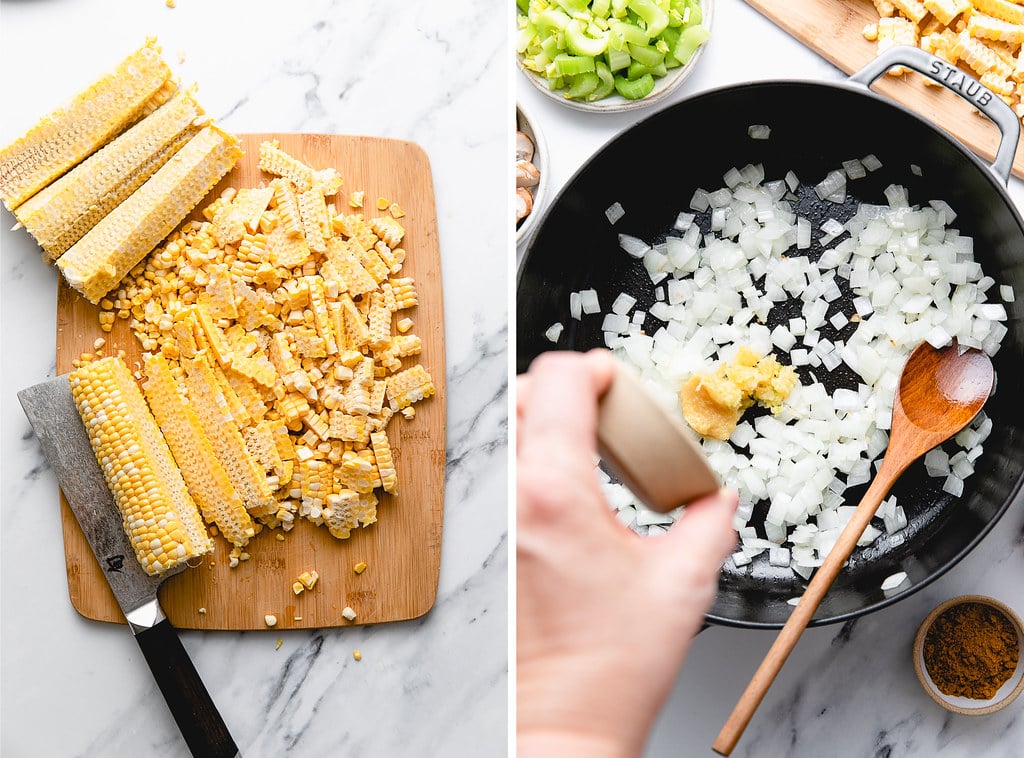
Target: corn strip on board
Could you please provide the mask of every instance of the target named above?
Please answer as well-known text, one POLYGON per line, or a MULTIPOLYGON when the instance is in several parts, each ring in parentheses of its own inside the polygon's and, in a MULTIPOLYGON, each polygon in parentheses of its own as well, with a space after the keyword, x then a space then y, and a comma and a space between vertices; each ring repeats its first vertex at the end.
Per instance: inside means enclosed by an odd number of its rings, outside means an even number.
MULTIPOLYGON (((799 41, 848 74, 858 71, 877 56, 877 44, 864 37, 864 26, 878 22, 879 16, 871 0, 745 0, 748 4, 799 41)), ((943 87, 925 86, 923 77, 912 73, 902 77, 884 76, 873 85, 873 90, 902 104, 948 132, 989 162, 993 159, 999 140, 999 133, 993 124, 973 110, 968 103, 943 87)), ((1013 165, 1013 174, 1024 179, 1024 152, 1019 145, 1013 165)))
MULTIPOLYGON (((380 493, 377 524, 353 531, 350 538, 339 541, 325 529, 300 518, 282 542, 276 539, 281 530, 265 529, 248 543, 249 559, 229 568, 230 543, 219 537, 214 539, 215 549, 199 566, 167 579, 160 589, 161 605, 177 628, 219 630, 268 629, 264 617, 270 613, 278 618, 274 629, 321 628, 403 620, 417 617, 429 611, 436 597, 440 559, 446 454, 444 329, 440 260, 432 179, 427 155, 414 143, 372 137, 310 134, 241 134, 244 156, 189 217, 201 220, 200 210, 227 187, 257 187, 273 178, 258 169, 259 145, 266 140, 279 139, 281 149, 313 166, 337 168, 345 182, 335 198, 342 213, 354 210, 346 206, 351 191, 365 190, 367 217, 378 215, 377 199, 382 197, 401 206, 407 254, 401 275, 415 278, 419 304, 408 312, 423 343, 419 360, 432 376, 437 394, 417 404, 415 418, 387 426, 398 477, 397 495, 380 493), (292 585, 308 570, 320 575, 315 587, 296 596, 292 585), (356 611, 356 620, 348 621, 341 614, 347 605, 356 611), (353 567, 364 561, 368 568, 357 574, 353 567)), ((122 350, 132 371, 140 369, 142 351, 127 319, 116 319, 111 332, 102 332, 98 322, 99 307, 88 302, 60 278, 57 301, 57 372, 66 373, 83 353, 95 353, 96 339, 106 339, 101 349, 106 356, 122 350)), ((60 495, 69 593, 73 605, 84 617, 123 624, 124 620, 70 508, 60 495)))

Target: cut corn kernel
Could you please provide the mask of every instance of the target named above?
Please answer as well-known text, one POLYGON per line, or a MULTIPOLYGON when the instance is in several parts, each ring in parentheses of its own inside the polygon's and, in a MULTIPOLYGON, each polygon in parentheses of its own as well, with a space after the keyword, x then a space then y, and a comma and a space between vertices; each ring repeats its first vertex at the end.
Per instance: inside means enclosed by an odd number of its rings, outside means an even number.
POLYGON ((360 650, 359 649, 355 649, 354 651, 353 649, 353 656, 354 660, 359 661, 363 660, 362 659, 362 654, 360 650))
POLYGON ((355 620, 357 616, 356 612, 350 607, 346 606, 342 611, 342 615, 346 620, 351 621, 355 620))
POLYGON ((367 562, 359 562, 352 568, 356 574, 360 574, 364 572, 367 568, 367 562))
POLYGON ((267 614, 264 618, 265 623, 267 627, 274 627, 277 623, 277 619, 275 615, 271 614, 267 614))

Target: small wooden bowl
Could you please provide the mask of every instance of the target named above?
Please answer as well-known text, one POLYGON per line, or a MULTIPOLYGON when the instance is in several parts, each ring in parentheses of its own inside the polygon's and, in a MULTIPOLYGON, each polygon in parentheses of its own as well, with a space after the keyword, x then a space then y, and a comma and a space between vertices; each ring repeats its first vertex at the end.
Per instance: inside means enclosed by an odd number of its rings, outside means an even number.
POLYGON ((1024 624, 1019 616, 1003 602, 982 595, 965 595, 949 599, 932 610, 922 623, 914 639, 913 654, 915 673, 923 688, 934 701, 949 711, 963 715, 978 716, 990 714, 1002 709, 1016 699, 1024 689, 1024 662, 1019 655, 1016 669, 1008 681, 1003 684, 992 699, 982 700, 946 695, 939 690, 930 677, 924 663, 924 644, 926 636, 934 621, 944 612, 955 605, 974 603, 990 606, 1005 615, 1016 631, 1018 650, 1024 647, 1024 624))

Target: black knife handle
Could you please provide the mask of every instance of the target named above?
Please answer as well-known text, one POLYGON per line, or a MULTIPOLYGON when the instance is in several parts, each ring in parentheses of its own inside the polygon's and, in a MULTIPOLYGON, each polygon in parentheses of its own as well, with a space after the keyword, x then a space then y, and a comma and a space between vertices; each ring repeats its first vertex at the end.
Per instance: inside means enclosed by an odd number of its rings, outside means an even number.
POLYGON ((137 633, 135 637, 191 753, 196 758, 240 758, 240 753, 214 703, 173 627, 166 618, 153 626, 137 633))

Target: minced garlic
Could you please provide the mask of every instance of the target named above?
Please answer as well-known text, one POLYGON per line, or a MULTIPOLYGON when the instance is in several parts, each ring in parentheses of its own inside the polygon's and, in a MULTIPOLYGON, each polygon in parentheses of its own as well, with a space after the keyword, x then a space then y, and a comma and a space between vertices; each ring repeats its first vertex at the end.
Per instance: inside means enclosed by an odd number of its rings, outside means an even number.
POLYGON ((746 409, 756 403, 778 414, 782 404, 799 381, 792 366, 782 366, 772 354, 762 357, 748 347, 740 346, 732 363, 722 363, 713 372, 691 376, 680 390, 679 395, 684 417, 689 425, 701 436, 724 440, 729 438, 746 409))

